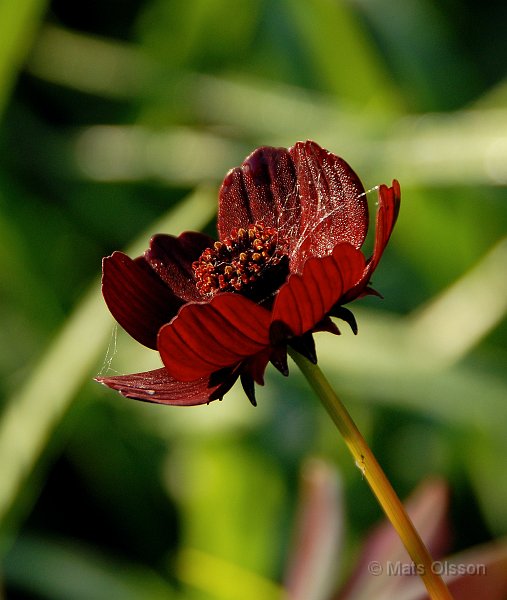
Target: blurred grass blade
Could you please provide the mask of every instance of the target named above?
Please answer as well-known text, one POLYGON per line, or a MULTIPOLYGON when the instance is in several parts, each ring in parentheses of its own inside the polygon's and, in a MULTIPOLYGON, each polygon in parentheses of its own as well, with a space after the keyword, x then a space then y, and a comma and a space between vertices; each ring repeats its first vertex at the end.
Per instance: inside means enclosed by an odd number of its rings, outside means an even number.
MULTIPOLYGON (((495 438, 478 429, 463 440, 463 446, 468 450, 464 455, 464 464, 468 472, 470 480, 475 489, 478 500, 489 528, 495 536, 503 536, 507 530, 507 513, 505 509, 507 505, 507 477, 498 474, 504 463, 504 459, 507 455, 507 441, 506 436, 495 438)), ((505 421, 502 422, 505 430, 505 421)))
MULTIPOLYGON (((398 121, 391 90, 382 95, 387 77, 377 56, 366 48, 369 44, 349 10, 337 3, 332 8, 328 0, 311 0, 318 8, 313 19, 307 19, 305 4, 297 2, 287 8, 317 54, 314 58, 335 82, 334 87, 342 88, 361 97, 354 102, 344 93, 319 94, 305 89, 246 76, 219 77, 187 71, 180 72, 177 77, 136 45, 102 39, 52 26, 44 28, 28 61, 27 70, 44 80, 73 89, 113 98, 147 97, 163 101, 166 115, 168 102, 174 115, 190 111, 196 122, 204 120, 219 126, 212 134, 190 127, 153 135, 151 131, 126 127, 116 129, 116 134, 101 151, 102 162, 86 152, 95 135, 106 132, 106 127, 92 127, 79 134, 79 161, 84 162, 92 177, 99 180, 137 180, 158 175, 161 159, 148 163, 149 158, 164 156, 151 151, 158 143, 164 145, 181 136, 192 142, 202 137, 202 144, 215 144, 221 154, 235 152, 238 159, 244 157, 240 142, 227 140, 224 134, 232 125, 241 134, 263 144, 290 145, 297 139, 318 139, 321 144, 346 156, 359 172, 369 172, 370 182, 379 182, 395 173, 405 186, 422 181, 447 185, 504 184, 507 180, 507 112, 503 106, 492 109, 479 108, 427 115, 409 115, 398 121), (131 144, 136 141, 148 144, 149 156, 122 170, 122 158, 132 158, 128 152, 143 156, 142 144, 131 144), (363 110, 369 97, 392 108, 380 112, 363 110), (344 51, 331 53, 329 47, 341 39, 344 51), (326 24, 328 20, 344 32, 344 38, 326 24), (125 148, 114 143, 126 131, 125 148), (315 23, 325 23, 323 31, 314 31, 315 23), (349 38, 354 41, 350 47, 343 40, 349 38), (358 79, 360 73, 364 74, 364 86, 358 79), (110 156, 111 143, 117 155, 110 156), (114 166, 121 170, 117 174, 110 169, 114 166), (96 167, 104 162, 104 172, 96 167), (355 45, 363 49, 353 52, 355 45)), ((184 178, 178 170, 166 172, 165 178, 199 181, 198 166, 187 163, 184 178)))
POLYGON ((91 93, 111 98, 128 98, 146 94, 154 80, 157 72, 156 63, 143 54, 139 46, 122 42, 105 39, 70 31, 60 27, 46 25, 41 31, 27 62, 27 70, 34 75, 56 84, 73 88, 87 93, 91 93))
POLYGON ((243 152, 240 144, 230 142, 215 134, 182 127, 173 127, 169 129, 155 131, 139 126, 115 126, 95 125, 85 129, 78 134, 75 145, 75 159, 78 169, 87 177, 96 181, 127 181, 149 179, 161 180, 174 185, 189 185, 208 180, 219 179, 243 152))
POLYGON ((71 541, 22 536, 16 543, 4 564, 4 574, 10 588, 51 600, 138 600, 143 597, 152 600, 175 600, 180 597, 162 578, 152 571, 134 564, 128 564, 71 541))
POLYGON ((46 0, 3 0, 0 4, 0 115, 2 114, 7 102, 18 71, 31 44, 33 33, 46 7, 46 0))
MULTIPOLYGON (((104 349, 110 334, 112 321, 100 295, 98 282, 95 282, 55 338, 23 387, 14 394, 3 413, 0 425, 0 463, 2 470, 0 481, 0 551, 5 549, 5 519, 23 485, 42 453, 54 429, 69 406, 74 396, 89 375, 104 349)), ((184 200, 164 218, 156 223, 129 248, 129 254, 141 254, 146 247, 150 236, 159 231, 177 233, 186 229, 200 229, 209 222, 215 211, 214 191, 203 187, 184 200)))
MULTIPOLYGON (((248 570, 230 562, 204 552, 189 548, 184 550, 180 553, 179 564, 179 574, 182 581, 188 585, 204 592, 206 598, 210 597, 225 600, 281 600, 285 598, 282 588, 270 581, 248 570)), ((245 540, 246 545, 249 540, 245 540)))
POLYGON ((319 364, 328 375, 332 384, 336 384, 343 393, 354 397, 359 393, 364 402, 398 407, 403 410, 431 416, 439 422, 455 427, 480 428, 490 435, 504 437, 507 418, 507 384, 503 363, 496 372, 494 363, 488 369, 480 363, 473 362, 449 366, 433 360, 427 351, 413 340, 405 319, 355 309, 355 313, 360 325, 360 333, 357 337, 347 334, 346 344, 339 344, 330 336, 318 336, 319 364), (366 368, 368 372, 368 377, 363 376, 366 368))
MULTIPOLYGON (((182 559, 181 578, 188 584, 201 589, 218 598, 238 598, 238 589, 250 588, 248 581, 252 581, 251 593, 240 598, 270 598, 269 590, 274 586, 270 583, 276 572, 273 566, 279 558, 279 538, 284 535, 283 524, 286 502, 282 472, 270 463, 266 452, 252 446, 244 447, 236 431, 233 436, 217 435, 213 443, 208 440, 190 447, 181 441, 178 445, 180 469, 184 469, 184 477, 175 478, 179 468, 169 462, 165 481, 172 496, 178 500, 178 508, 183 524, 181 530, 181 547, 198 550, 204 559, 191 562, 186 551, 182 559), (221 562, 224 566, 224 571, 218 568, 221 562)), ((206 418, 211 414, 207 409, 206 418)))
POLYGON ((353 12, 353 4, 328 0, 290 0, 285 3, 287 11, 292 17, 312 62, 312 67, 317 77, 332 94, 341 101, 349 102, 371 109, 380 109, 383 113, 397 112, 400 106, 393 87, 389 85, 390 77, 373 45, 360 24, 358 16, 353 12))
POLYGON ((470 64, 455 38, 452 24, 431 0, 406 0, 401 3, 388 0, 353 0, 352 4, 362 15, 376 35, 377 44, 387 58, 391 67, 397 73, 397 80, 405 92, 405 96, 411 100, 411 104, 431 110, 440 110, 457 106, 460 98, 467 98, 470 89, 477 84, 476 75, 470 68, 470 64), (449 76, 452 72, 452 94, 449 89, 449 76), (427 79, 431 72, 431 84, 427 79))
POLYGON ((414 344, 426 350, 428 357, 439 362, 441 367, 446 363, 452 363, 463 357, 495 327, 500 323, 507 313, 507 280, 505 276, 507 269, 507 238, 504 238, 469 272, 415 314, 411 319, 409 334, 414 344))

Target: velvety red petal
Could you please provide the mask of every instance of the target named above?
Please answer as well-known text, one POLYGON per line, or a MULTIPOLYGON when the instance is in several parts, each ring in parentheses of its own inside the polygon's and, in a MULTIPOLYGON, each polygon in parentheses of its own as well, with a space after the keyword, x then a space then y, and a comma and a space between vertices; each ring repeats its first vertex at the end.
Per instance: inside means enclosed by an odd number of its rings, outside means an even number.
POLYGON ((145 259, 161 278, 175 293, 186 301, 203 300, 196 288, 192 263, 197 260, 205 249, 213 246, 214 240, 205 234, 194 232, 184 232, 179 237, 163 234, 155 235, 150 241, 150 249, 145 252, 145 259))
POLYGON ((296 191, 296 177, 293 162, 288 150, 284 148, 261 147, 248 156, 241 166, 230 171, 226 176, 222 184, 219 197, 218 228, 220 239, 227 238, 233 228, 245 227, 258 221, 269 227, 276 227, 283 234, 295 227, 296 235, 299 228, 299 204, 296 191))
POLYGON ((324 256, 329 254, 337 243, 346 241, 358 249, 364 241, 368 226, 368 209, 363 187, 357 175, 344 160, 322 148, 313 141, 299 142, 289 149, 265 147, 257 149, 243 162, 242 166, 230 171, 225 178, 220 191, 218 229, 221 240, 228 236, 233 228, 245 227, 257 221, 262 221, 267 226, 275 227, 290 244, 291 271, 298 271, 309 256, 324 256))
POLYGON ((401 198, 401 192, 399 184, 397 180, 393 180, 392 187, 389 188, 385 185, 381 185, 379 189, 379 202, 376 220, 376 228, 373 254, 368 264, 369 277, 372 274, 379 262, 385 248, 389 240, 398 216, 401 198))
POLYGON ((380 260, 384 250, 389 240, 398 216, 401 197, 400 187, 398 181, 394 180, 391 187, 382 184, 379 189, 379 199, 376 220, 376 228, 373 254, 368 261, 363 275, 355 288, 349 291, 344 298, 342 302, 348 302, 364 295, 373 294, 381 297, 380 294, 368 286, 370 279, 380 260))
POLYGON ((292 274, 281 288, 274 303, 272 320, 274 324, 279 321, 287 325, 295 336, 300 336, 311 330, 315 325, 319 323, 346 291, 353 287, 363 274, 365 266, 365 259, 361 252, 349 244, 340 244, 334 248, 331 255, 321 258, 311 258, 307 260, 301 274, 292 274))
POLYGON ((114 252, 112 255, 103 259, 102 292, 107 306, 118 323, 136 340, 150 348, 156 349, 158 330, 173 318, 183 303, 160 279, 148 265, 143 258, 134 260, 120 252, 114 252))
POLYGON ((363 186, 357 175, 344 160, 322 148, 313 141, 296 143, 289 151, 295 166, 301 214, 301 219, 299 235, 293 239, 293 245, 291 249, 291 271, 299 271, 308 256, 328 256, 339 242, 345 242, 357 248, 362 247, 368 228, 368 208, 363 186))
POLYGON ((97 377, 96 381, 120 392, 123 396, 149 402, 172 405, 190 406, 208 403, 212 400, 211 396, 222 384, 208 387, 208 378, 205 377, 185 382, 177 381, 170 377, 164 367, 156 370, 122 376, 102 377, 97 377))
POLYGON ((207 376, 223 367, 231 366, 263 350, 269 343, 268 335, 270 319, 270 312, 239 294, 226 293, 215 296, 208 304, 186 304, 179 312, 175 319, 160 330, 158 338, 158 348, 169 375, 181 381, 188 381, 207 376))

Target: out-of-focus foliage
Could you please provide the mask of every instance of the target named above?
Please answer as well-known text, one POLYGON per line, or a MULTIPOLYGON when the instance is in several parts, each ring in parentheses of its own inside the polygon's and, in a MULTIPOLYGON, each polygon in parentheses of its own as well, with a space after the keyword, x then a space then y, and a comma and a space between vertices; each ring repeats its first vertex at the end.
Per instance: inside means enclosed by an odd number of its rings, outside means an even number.
POLYGON ((48 599, 153 598, 209 600, 279 599, 291 546, 300 466, 305 458, 316 453, 333 462, 342 473, 347 523, 335 583, 347 577, 366 531, 381 515, 338 435, 294 367, 288 381, 271 371, 256 410, 234 390, 224 402, 191 409, 159 407, 124 399, 90 381, 96 373, 137 371, 157 365, 158 358, 116 329, 99 295, 100 258, 119 247, 139 255, 153 232, 203 228, 213 235, 217 188, 223 175, 258 145, 288 145, 309 137, 349 161, 369 188, 398 177, 404 190, 400 220, 373 283, 386 299, 365 299, 357 310, 360 335, 318 336, 319 362, 359 424, 401 496, 430 474, 450 481, 453 552, 507 534, 507 348, 507 80, 507 37, 493 34, 507 24, 505 3, 368 0, 246 0, 131 0, 77 1, 7 0, 0 5, 0 445, 0 547, 5 598, 48 599))

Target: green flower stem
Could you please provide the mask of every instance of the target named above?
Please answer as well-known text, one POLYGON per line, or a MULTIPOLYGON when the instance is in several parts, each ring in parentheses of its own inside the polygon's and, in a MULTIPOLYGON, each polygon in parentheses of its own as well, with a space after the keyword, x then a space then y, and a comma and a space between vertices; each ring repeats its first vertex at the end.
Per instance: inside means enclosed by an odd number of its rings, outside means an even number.
POLYGON ((304 357, 289 348, 289 353, 300 369, 322 402, 343 437, 359 468, 362 472, 370 487, 387 517, 395 529, 418 570, 432 600, 453 599, 446 585, 440 576, 432 571, 433 560, 410 519, 397 495, 376 459, 345 407, 328 382, 319 367, 313 364, 304 357))

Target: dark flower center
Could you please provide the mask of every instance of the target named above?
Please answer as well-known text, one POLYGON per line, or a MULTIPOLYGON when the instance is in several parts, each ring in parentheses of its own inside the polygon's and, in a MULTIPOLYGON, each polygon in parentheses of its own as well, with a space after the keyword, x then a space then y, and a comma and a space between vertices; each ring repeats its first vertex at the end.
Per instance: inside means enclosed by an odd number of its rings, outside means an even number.
POLYGON ((287 245, 275 228, 267 227, 262 223, 258 222, 246 228, 234 229, 228 238, 215 242, 214 246, 206 249, 193 265, 197 289, 203 297, 210 297, 219 292, 238 292, 258 302, 266 300, 275 293, 285 280, 289 272, 287 250, 287 245))

